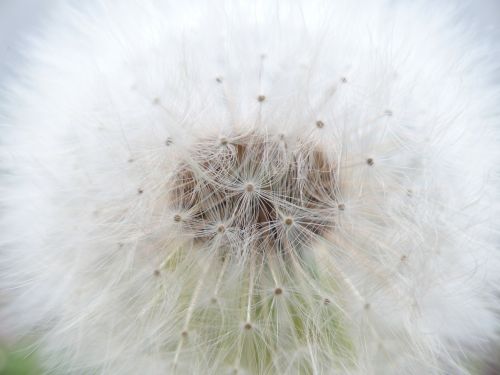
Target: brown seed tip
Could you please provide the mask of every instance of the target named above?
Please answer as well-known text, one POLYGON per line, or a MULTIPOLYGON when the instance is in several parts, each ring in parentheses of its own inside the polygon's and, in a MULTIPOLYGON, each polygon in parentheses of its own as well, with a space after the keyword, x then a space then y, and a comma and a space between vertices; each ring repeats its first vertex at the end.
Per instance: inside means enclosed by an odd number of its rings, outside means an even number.
POLYGON ((174 215, 174 218, 173 218, 175 222, 180 222, 182 218, 181 217, 179 214, 174 215))
POLYGON ((249 184, 246 184, 245 189, 247 192, 253 192, 255 190, 255 186, 251 183, 247 183, 249 184))
POLYGON ((222 83, 223 82, 223 78, 219 76, 217 77, 215 78, 217 79, 215 79, 217 83, 222 83))
POLYGON ((224 146, 228 144, 228 142, 227 138, 223 137, 221 137, 220 140, 220 144, 224 146))
POLYGON ((181 334, 182 337, 186 338, 188 336, 188 332, 186 331, 182 331, 181 334))
POLYGON ((283 292, 282 288, 279 288, 279 287, 275 289, 274 292, 275 295, 281 295, 283 292))
POLYGON ((244 325, 245 330, 251 330, 252 328, 252 324, 248 322, 244 325))
POLYGON ((324 127, 324 122, 320 121, 317 121, 316 124, 317 128, 318 128, 320 129, 324 127))
POLYGON ((267 96, 261 95, 260 94, 257 98, 258 101, 261 102, 265 101, 266 97, 267 96))
POLYGON ((160 271, 158 270, 154 270, 154 276, 159 276, 160 275, 160 271))
POLYGON ((293 224, 293 219, 289 217, 286 217, 284 221, 285 225, 290 226, 293 224))
POLYGON ((338 205, 338 210, 340 211, 344 211, 345 209, 345 204, 341 203, 339 204, 338 205))
POLYGON ((330 299, 326 298, 323 300, 324 305, 329 305, 331 303, 330 299))
POLYGON ((222 224, 217 227, 217 232, 222 233, 226 232, 225 231, 225 226, 222 224))
POLYGON ((137 192, 138 194, 142 194, 144 191, 142 188, 138 188, 137 192))
POLYGON ((366 162, 369 166, 373 166, 374 164, 374 162, 373 158, 368 158, 366 161, 366 162))

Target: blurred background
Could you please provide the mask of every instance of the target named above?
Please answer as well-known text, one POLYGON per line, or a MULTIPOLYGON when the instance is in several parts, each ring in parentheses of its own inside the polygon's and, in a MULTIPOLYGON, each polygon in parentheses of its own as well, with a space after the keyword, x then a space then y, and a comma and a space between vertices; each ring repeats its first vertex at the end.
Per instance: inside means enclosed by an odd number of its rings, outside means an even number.
MULTIPOLYGON (((43 22, 47 22, 48 15, 59 0, 0 0, 0 88, 14 78, 14 74, 23 62, 22 53, 23 40, 32 36, 38 36, 43 22)), ((481 38, 491 44, 493 48, 500 48, 500 0, 438 0, 441 1, 453 1, 465 7, 465 13, 471 23, 481 34, 481 38)), ((36 354, 27 355, 25 352, 21 352, 11 345, 13 338, 5 337, 0 337, 0 375, 38 375, 42 373, 37 366, 36 354)), ((500 365, 494 365, 500 362, 500 349, 497 355, 492 354, 490 364, 480 364, 479 375, 500 375, 500 365)), ((396 1, 412 1, 410 0, 392 0, 396 1)))

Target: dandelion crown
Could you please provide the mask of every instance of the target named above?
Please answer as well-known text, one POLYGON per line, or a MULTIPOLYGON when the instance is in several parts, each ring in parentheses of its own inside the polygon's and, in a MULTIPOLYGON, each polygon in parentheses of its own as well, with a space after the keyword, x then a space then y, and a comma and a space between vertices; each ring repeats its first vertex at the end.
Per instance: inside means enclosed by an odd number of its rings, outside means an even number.
POLYGON ((471 374, 497 333, 499 278, 498 224, 499 210, 498 161, 499 89, 488 54, 495 54, 464 28, 461 13, 449 5, 422 1, 400 4, 388 1, 200 1, 172 2, 124 0, 61 4, 40 38, 31 43, 19 77, 7 85, 2 99, 1 192, 0 286, 2 333, 23 338, 37 348, 45 373, 56 374, 471 374))

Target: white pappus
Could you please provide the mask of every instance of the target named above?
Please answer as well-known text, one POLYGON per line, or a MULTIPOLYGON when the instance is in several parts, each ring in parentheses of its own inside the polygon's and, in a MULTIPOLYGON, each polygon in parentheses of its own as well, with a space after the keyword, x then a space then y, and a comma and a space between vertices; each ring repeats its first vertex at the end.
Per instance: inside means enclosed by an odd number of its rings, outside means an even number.
POLYGON ((498 333, 499 249, 499 86, 494 79, 494 53, 479 42, 452 6, 428 2, 360 1, 201 1, 111 0, 61 5, 41 37, 31 44, 26 65, 2 93, 0 288, 2 329, 11 335, 32 337, 49 374, 469 374, 498 333))

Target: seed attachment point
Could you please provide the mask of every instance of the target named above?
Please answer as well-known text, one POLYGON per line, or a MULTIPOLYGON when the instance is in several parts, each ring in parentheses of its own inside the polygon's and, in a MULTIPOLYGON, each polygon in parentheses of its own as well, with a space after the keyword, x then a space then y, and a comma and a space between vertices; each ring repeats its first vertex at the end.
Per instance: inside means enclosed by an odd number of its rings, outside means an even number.
POLYGON ((247 183, 245 186, 245 191, 250 193, 255 191, 255 187, 254 184, 250 183, 247 183))

